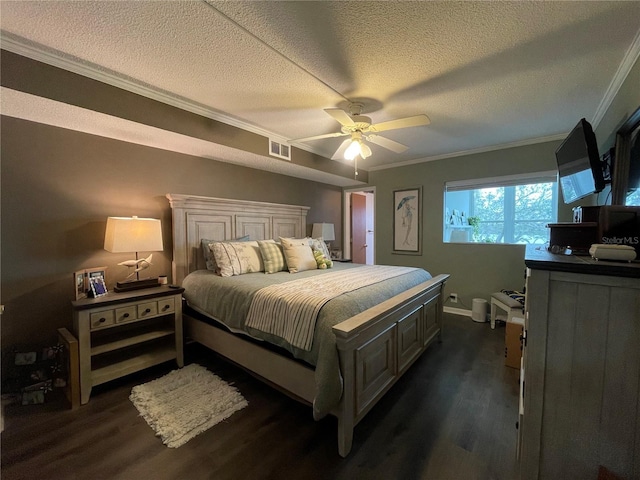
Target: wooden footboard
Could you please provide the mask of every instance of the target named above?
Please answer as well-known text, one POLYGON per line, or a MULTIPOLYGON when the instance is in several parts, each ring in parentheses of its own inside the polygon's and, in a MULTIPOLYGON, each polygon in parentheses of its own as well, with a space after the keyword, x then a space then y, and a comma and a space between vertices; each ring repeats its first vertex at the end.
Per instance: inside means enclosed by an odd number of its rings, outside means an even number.
POLYGON ((443 274, 400 294, 333 327, 340 356, 341 370, 344 381, 344 391, 336 415, 338 419, 338 448, 340 456, 345 457, 351 450, 354 427, 427 348, 434 339, 440 337, 443 306, 443 287, 449 275, 443 274))
MULTIPOLYGON (((442 274, 334 326, 344 384, 344 390, 339 405, 330 413, 338 417, 338 451, 343 458, 351 451, 354 427, 424 351, 432 341, 440 336, 441 328, 443 286, 450 275, 442 274)), ((299 400, 312 403, 315 396, 314 370, 221 329, 186 316, 185 327, 188 336, 236 363, 299 400)))

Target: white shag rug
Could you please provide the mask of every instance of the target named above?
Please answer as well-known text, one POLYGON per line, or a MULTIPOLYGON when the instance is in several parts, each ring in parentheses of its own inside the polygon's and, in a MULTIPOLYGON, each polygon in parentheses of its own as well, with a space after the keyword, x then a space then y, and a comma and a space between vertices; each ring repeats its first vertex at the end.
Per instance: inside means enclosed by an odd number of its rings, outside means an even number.
POLYGON ((162 439, 163 443, 169 447, 176 448, 184 444, 194 437, 230 416, 235 412, 247 406, 247 402, 238 390, 225 382, 202 366, 195 364, 190 364, 153 381, 134 387, 129 398, 138 410, 140 414, 162 439))

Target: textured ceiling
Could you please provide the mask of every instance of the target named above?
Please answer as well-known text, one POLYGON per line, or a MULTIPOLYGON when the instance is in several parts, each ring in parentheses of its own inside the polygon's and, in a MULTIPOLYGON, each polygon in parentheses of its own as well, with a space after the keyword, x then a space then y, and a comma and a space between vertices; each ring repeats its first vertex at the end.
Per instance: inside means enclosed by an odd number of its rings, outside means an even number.
MULTIPOLYGON (((72 62, 82 68, 124 80, 138 86, 218 114, 250 130, 271 133, 287 140, 339 131, 339 124, 322 109, 346 106, 349 100, 363 100, 366 114, 376 122, 427 113, 432 125, 385 132, 384 136, 410 147, 400 155, 371 144, 373 155, 359 164, 366 169, 561 137, 583 116, 597 124, 621 72, 637 58, 640 47, 640 2, 508 2, 284 1, 108 1, 98 2, 44 1, 0 2, 3 38, 72 62)), ((330 158, 343 138, 310 141, 301 146, 330 158)))

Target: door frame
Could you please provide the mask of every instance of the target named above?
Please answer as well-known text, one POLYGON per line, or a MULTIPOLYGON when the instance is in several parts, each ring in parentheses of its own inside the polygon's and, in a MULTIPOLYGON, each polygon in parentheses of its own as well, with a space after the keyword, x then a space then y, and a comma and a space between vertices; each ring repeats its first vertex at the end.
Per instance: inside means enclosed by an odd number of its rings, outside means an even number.
POLYGON ((376 254, 375 241, 376 231, 375 227, 376 211, 376 186, 372 186, 368 187, 357 187, 343 190, 343 239, 342 243, 343 247, 343 258, 351 258, 351 193, 368 193, 373 195, 372 209, 371 216, 373 235, 373 262, 376 263, 376 254))

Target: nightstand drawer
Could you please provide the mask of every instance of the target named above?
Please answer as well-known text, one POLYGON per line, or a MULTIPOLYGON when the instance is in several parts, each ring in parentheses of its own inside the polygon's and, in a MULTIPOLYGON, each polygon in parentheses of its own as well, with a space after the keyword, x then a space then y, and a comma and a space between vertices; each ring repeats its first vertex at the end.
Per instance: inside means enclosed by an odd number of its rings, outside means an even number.
POLYGON ((137 311, 135 305, 125 307, 116 309, 115 312, 116 323, 122 323, 137 320, 137 314, 136 316, 137 311))
POLYGON ((105 311, 90 313, 90 327, 92 330, 108 326, 115 324, 114 310, 105 310, 105 311))
POLYGON ((139 319, 153 316, 157 315, 158 311, 158 303, 154 301, 155 302, 142 303, 137 305, 137 316, 139 319))
POLYGON ((171 313, 175 311, 175 299, 173 298, 169 298, 158 301, 158 313, 161 314, 171 313))

